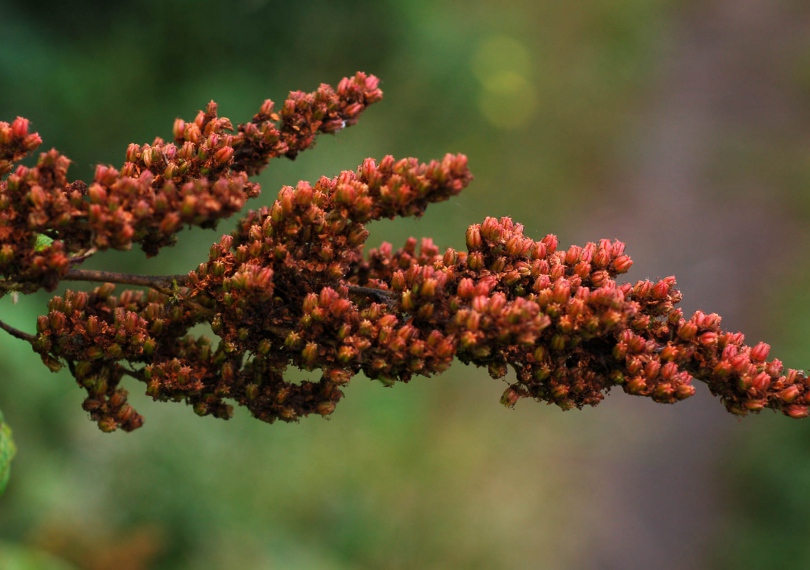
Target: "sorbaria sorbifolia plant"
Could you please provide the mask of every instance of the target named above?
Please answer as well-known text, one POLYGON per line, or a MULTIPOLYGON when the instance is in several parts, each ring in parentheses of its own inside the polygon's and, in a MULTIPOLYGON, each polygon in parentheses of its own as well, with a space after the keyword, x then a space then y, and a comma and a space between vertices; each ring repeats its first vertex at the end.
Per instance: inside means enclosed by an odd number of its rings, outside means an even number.
POLYGON ((631 267, 623 242, 606 240, 561 250, 553 234, 534 241, 511 218, 488 218, 466 230, 467 251, 441 250, 429 239, 409 239, 400 250, 385 243, 363 255, 367 223, 384 218, 422 215, 429 204, 456 196, 471 180, 465 155, 452 155, 424 164, 412 158, 367 159, 356 170, 282 189, 272 206, 249 212, 234 231, 211 246, 209 258, 185 275, 150 276, 83 270, 81 264, 99 250, 139 247, 151 257, 175 242, 177 232, 187 226, 213 227, 259 193, 259 185, 249 180, 276 157, 292 158, 313 145, 319 133, 335 133, 355 123, 366 107, 382 98, 377 78, 360 72, 332 87, 323 85, 312 93, 293 92, 277 111, 268 99, 250 122, 233 127, 212 102, 191 121, 176 120, 171 143, 158 138, 151 145, 129 145, 123 167, 98 166, 90 184, 67 179, 69 160, 54 149, 41 154, 34 168, 16 164, 42 142, 23 117, 0 125, 0 293, 54 291, 64 280, 104 283, 91 292, 69 291, 53 298, 32 335, 0 322, 3 330, 30 344, 52 371, 66 366, 87 394, 83 407, 103 431, 137 429, 144 421, 128 403, 123 376, 137 379, 154 400, 187 402, 197 414, 229 418, 235 402, 263 422, 294 421, 309 414, 332 415, 343 388, 358 372, 387 384, 443 372, 454 360, 486 367, 493 378, 504 378, 511 367, 517 376, 500 399, 508 407, 527 397, 567 409, 598 404, 612 387, 668 404, 694 395, 693 381, 703 381, 734 415, 771 408, 795 418, 808 416, 810 385, 805 374, 768 359, 768 344, 746 345, 742 334, 722 331, 719 315, 697 312, 687 319, 676 305, 682 299, 672 276, 657 282, 618 283, 615 278, 631 267), (313 372, 313 381, 291 382, 284 375, 290 366, 313 372), (208 323, 219 341, 188 335, 192 326, 208 323), (117 292, 115 284, 140 287, 117 292))

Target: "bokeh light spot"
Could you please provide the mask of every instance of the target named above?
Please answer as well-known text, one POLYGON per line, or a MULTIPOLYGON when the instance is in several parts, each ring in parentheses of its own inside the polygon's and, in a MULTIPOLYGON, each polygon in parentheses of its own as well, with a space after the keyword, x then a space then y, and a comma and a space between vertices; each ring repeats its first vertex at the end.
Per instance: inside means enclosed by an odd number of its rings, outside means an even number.
POLYGON ((506 129, 515 129, 524 126, 534 114, 537 106, 537 91, 530 78, 532 65, 532 61, 529 50, 519 41, 509 36, 498 35, 490 37, 482 41, 474 53, 470 63, 472 72, 482 87, 478 97, 478 109, 486 121, 496 127, 506 129))

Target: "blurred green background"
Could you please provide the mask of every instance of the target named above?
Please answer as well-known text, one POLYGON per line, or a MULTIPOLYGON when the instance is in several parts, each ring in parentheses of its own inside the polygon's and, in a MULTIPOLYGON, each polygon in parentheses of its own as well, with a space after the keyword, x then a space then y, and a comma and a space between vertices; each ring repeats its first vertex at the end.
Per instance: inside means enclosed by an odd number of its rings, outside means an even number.
MULTIPOLYGON (((294 162, 278 161, 259 177, 264 193, 251 207, 270 203, 281 186, 353 169, 367 156, 439 158, 446 152, 465 152, 477 179, 454 201, 432 206, 421 220, 384 221, 371 227, 371 247, 383 240, 399 245, 409 236, 432 236, 441 247, 463 247, 465 227, 486 217, 511 215, 536 239, 553 232, 566 244, 619 237, 636 261, 630 280, 678 275, 686 309, 721 312, 726 327, 772 343, 772 354, 794 368, 808 361, 810 331, 807 252, 810 205, 810 8, 798 1, 528 0, 228 1, 0 2, 0 121, 26 116, 46 142, 72 158, 71 176, 88 180, 96 163, 122 164, 127 143, 170 137, 174 117, 192 118, 211 98, 234 123, 248 120, 266 97, 281 102, 290 89, 310 90, 361 70, 380 76, 385 96, 353 128, 322 140, 294 162)), ((78 569, 301 568, 305 569, 424 568, 753 568, 810 566, 810 419, 800 423, 769 413, 737 421, 701 388, 695 398, 670 408, 615 392, 598 408, 569 413, 523 400, 513 412, 497 405, 503 386, 479 370, 456 365, 445 375, 387 389, 357 377, 331 419, 267 426, 238 411, 229 422, 196 417, 188 407, 149 402, 135 382, 127 386, 147 424, 135 433, 102 434, 81 409, 82 393, 67 373, 50 374, 25 344, 0 336, 0 407, 14 430, 18 451, 8 489, 0 501, 0 562, 3 568, 65 568, 48 554, 78 569)), ((186 272, 205 258, 210 244, 233 226, 227 222, 215 232, 183 231, 178 246, 149 261, 139 252, 101 254, 86 266, 155 274, 186 272)), ((48 296, 0 300, 3 321, 31 332, 48 296)))

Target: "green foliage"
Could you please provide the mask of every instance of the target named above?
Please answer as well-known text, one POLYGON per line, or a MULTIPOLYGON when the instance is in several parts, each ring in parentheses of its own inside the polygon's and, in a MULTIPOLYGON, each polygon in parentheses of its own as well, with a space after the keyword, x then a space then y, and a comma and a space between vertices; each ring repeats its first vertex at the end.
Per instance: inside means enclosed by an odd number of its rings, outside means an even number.
POLYGON ((36 240, 35 251, 39 252, 45 250, 54 240, 46 235, 42 234, 38 234, 36 240))
POLYGON ((16 452, 16 448, 12 436, 11 429, 4 419, 1 411, 0 414, 0 496, 4 492, 10 476, 11 462, 16 452))
POLYGON ((43 552, 12 544, 0 541, 0 567, 4 570, 72 570, 74 567, 43 552))

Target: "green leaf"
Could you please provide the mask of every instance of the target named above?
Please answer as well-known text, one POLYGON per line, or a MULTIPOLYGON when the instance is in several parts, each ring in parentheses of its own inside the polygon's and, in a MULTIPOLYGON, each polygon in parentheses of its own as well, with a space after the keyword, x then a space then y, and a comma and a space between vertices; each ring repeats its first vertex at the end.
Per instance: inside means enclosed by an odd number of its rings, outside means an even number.
POLYGON ((8 482, 10 475, 11 462, 16 452, 16 448, 13 441, 11 429, 5 422, 1 411, 0 413, 0 494, 1 496, 8 482))
POLYGON ((55 241, 46 235, 42 234, 37 234, 37 238, 35 246, 35 251, 40 252, 46 249, 55 241))

